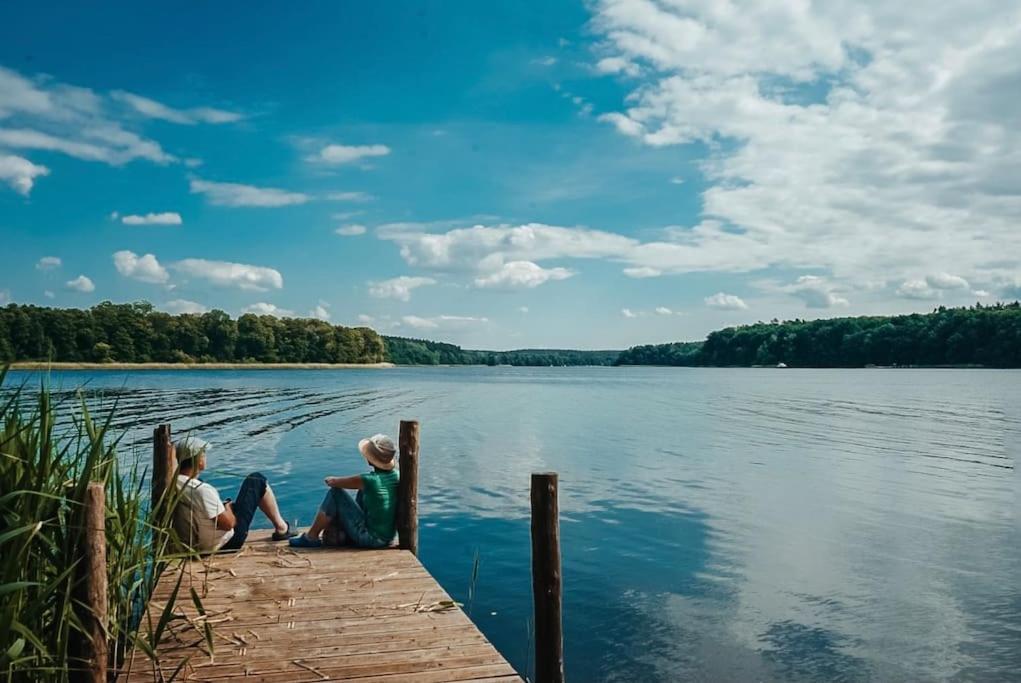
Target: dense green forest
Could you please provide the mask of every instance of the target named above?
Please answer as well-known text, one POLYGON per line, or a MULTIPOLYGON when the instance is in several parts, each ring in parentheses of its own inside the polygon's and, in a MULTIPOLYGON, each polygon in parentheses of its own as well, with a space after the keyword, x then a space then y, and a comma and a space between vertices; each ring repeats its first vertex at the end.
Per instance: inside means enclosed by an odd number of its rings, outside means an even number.
POLYGON ((385 346, 381 337, 372 329, 335 326, 315 319, 295 319, 245 314, 234 320, 222 311, 216 310, 201 314, 173 315, 157 311, 148 303, 116 304, 105 302, 90 309, 61 309, 13 304, 0 308, 0 359, 66 362, 227 362, 368 363, 385 361, 385 346))
POLYGON ((336 326, 322 321, 246 314, 235 320, 222 311, 175 315, 156 311, 150 303, 113 304, 106 301, 90 309, 61 309, 15 304, 0 308, 0 361, 109 362, 220 362, 366 363, 389 361, 399 364, 496 365, 542 366, 597 365, 751 366, 784 363, 793 367, 860 367, 868 365, 980 365, 992 367, 1021 367, 1021 303, 936 309, 933 313, 764 323, 728 328, 710 333, 705 341, 636 346, 624 352, 533 349, 506 351, 467 350, 453 344, 399 337, 382 337, 369 328, 336 326))
POLYGON ((754 324, 714 331, 701 343, 680 343, 633 347, 619 356, 618 365, 742 366, 787 364, 792 367, 819 367, 978 365, 993 367, 1021 367, 1021 304, 1016 303, 966 308, 939 308, 931 313, 894 316, 853 317, 807 321, 800 320, 754 324))
POLYGON ((448 365, 488 365, 543 366, 614 365, 621 351, 589 351, 550 349, 530 349, 507 351, 466 350, 453 344, 417 339, 387 336, 385 340, 389 360, 397 364, 448 365))

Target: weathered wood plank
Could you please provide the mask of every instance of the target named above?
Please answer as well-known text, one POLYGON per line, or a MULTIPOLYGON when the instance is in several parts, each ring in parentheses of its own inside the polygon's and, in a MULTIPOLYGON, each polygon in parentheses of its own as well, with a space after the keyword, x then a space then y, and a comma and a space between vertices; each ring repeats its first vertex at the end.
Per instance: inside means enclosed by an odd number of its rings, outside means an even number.
MULTIPOLYGON (((410 552, 398 550, 364 551, 333 549, 297 552, 269 542, 267 532, 254 532, 244 552, 184 564, 165 573, 149 607, 154 614, 163 608, 182 570, 185 574, 175 611, 180 617, 164 634, 158 647, 161 669, 167 676, 183 662, 180 680, 257 683, 336 681, 439 683, 446 681, 520 681, 514 671, 410 552), (187 597, 192 586, 202 597, 202 615, 187 597), (214 649, 210 654, 203 632, 205 622, 213 631, 214 649)), ((154 665, 143 657, 136 657, 127 681, 154 681, 154 665)))

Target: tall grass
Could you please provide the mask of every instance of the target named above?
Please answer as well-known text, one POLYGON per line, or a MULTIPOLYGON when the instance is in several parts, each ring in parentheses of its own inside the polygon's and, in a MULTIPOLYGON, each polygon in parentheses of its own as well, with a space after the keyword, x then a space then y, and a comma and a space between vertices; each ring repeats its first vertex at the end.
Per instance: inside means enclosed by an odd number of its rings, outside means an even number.
MULTIPOLYGON (((83 402, 54 405, 45 387, 30 395, 22 386, 0 396, 0 670, 11 680, 67 682, 84 664, 79 646, 85 633, 76 599, 81 578, 77 568, 84 559, 83 502, 88 482, 103 482, 106 492, 105 520, 109 601, 107 629, 111 671, 120 670, 133 646, 146 653, 154 651, 153 629, 141 634, 144 607, 159 577, 170 540, 166 516, 172 505, 156 506, 156 512, 149 513, 148 490, 143 491, 144 473, 136 464, 124 472, 116 454, 119 437, 109 434, 115 408, 101 422, 94 419, 83 402), (72 412, 74 425, 64 433, 55 433, 57 410, 72 412)), ((8 373, 0 369, 0 390, 8 373)))

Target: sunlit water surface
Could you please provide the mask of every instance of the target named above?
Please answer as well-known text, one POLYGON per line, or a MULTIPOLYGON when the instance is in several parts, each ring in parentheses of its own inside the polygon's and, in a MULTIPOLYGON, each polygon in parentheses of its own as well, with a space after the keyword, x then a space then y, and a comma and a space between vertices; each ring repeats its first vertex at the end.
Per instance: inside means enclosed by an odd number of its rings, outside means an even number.
MULTIPOLYGON (((421 559, 455 598, 466 602, 474 556, 481 564, 470 616, 520 672, 530 673, 529 472, 559 471, 564 575, 566 670, 572 681, 777 680, 876 681, 1021 680, 1021 503, 1019 477, 1021 373, 1008 371, 663 369, 657 368, 432 368, 352 371, 64 372, 49 376, 53 388, 70 390, 84 383, 93 406, 116 406, 124 447, 148 459, 152 426, 169 420, 176 435, 191 430, 214 443, 207 479, 232 496, 241 474, 257 469, 270 477, 287 517, 307 525, 323 492, 322 476, 363 470, 355 442, 375 432, 395 433, 401 417, 422 422, 420 479, 421 559)), ((40 381, 38 373, 13 373, 12 383, 40 381)))

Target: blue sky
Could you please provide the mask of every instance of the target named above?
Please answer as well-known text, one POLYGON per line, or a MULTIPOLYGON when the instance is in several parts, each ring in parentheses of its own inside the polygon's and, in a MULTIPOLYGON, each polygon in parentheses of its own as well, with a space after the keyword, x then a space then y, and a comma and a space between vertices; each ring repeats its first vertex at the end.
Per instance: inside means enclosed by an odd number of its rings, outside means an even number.
POLYGON ((748 0, 723 11, 710 3, 609 0, 586 3, 467 2, 306 4, 299 6, 105 4, 100 10, 73 5, 9 6, 0 25, 0 300, 64 306, 145 299, 170 312, 210 309, 301 315, 488 348, 555 346, 602 348, 699 337, 720 326, 767 319, 907 311, 1016 297, 1021 290, 1017 217, 1021 215, 1016 95, 1004 94, 1019 80, 1015 10, 993 3, 928 12, 826 3, 786 8, 748 0))

